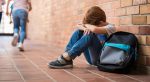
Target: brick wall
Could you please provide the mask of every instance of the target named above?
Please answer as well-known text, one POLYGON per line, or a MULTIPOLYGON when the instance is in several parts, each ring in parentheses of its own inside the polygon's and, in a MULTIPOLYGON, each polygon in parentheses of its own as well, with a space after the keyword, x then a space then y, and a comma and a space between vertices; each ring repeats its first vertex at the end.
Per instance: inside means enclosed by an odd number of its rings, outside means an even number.
POLYGON ((150 66, 150 16, 150 0, 32 0, 33 10, 30 14, 29 16, 30 22, 28 26, 27 34, 30 39, 34 39, 40 41, 46 41, 52 45, 58 46, 58 48, 64 48, 70 37, 72 32, 75 28, 74 26, 82 20, 85 13, 87 9, 94 5, 97 5, 103 9, 106 13, 107 17, 107 21, 116 25, 117 30, 121 30, 131 32, 137 35, 138 38, 140 43, 140 64, 148 66, 150 66))
POLYGON ((31 39, 33 39, 39 41, 44 41, 49 39, 48 36, 52 34, 50 34, 51 28, 50 29, 51 25, 52 24, 50 24, 52 20, 51 20, 50 16, 51 17, 50 15, 51 11, 50 12, 51 8, 50 3, 51 0, 31 0, 32 4, 32 8, 33 8, 31 12, 29 12, 29 23, 26 25, 28 26, 27 31, 27 37, 31 39))

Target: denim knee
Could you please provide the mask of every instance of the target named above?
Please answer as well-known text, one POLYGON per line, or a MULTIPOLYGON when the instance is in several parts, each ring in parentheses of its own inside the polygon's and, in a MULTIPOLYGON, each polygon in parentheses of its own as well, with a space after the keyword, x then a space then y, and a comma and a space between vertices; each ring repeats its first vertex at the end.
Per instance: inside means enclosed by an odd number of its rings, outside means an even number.
POLYGON ((78 56, 80 56, 80 54, 86 50, 91 44, 92 46, 93 34, 94 33, 91 33, 87 35, 83 35, 80 40, 79 39, 77 43, 76 41, 76 45, 75 43, 72 48, 68 51, 67 51, 69 55, 72 59, 74 59, 78 56))

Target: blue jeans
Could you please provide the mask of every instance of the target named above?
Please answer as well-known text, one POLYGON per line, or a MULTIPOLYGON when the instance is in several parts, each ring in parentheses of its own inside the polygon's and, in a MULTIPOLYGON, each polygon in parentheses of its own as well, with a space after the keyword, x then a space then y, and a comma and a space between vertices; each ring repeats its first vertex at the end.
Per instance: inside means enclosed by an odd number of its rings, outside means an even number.
POLYGON ((18 42, 20 42, 23 43, 26 35, 26 21, 28 16, 28 13, 25 10, 22 9, 19 9, 12 12, 12 15, 13 15, 13 21, 14 21, 14 33, 16 33, 19 34, 19 39, 18 42), (19 28, 20 26, 21 28, 19 28), (20 34, 19 34, 20 33, 20 34))
POLYGON ((78 55, 79 57, 82 52, 83 52, 86 59, 89 64, 93 64, 96 65, 98 59, 101 51, 102 45, 100 43, 99 39, 98 39, 96 34, 92 33, 91 33, 88 35, 83 35, 83 31, 79 30, 76 30, 72 35, 68 44, 67 44, 65 52, 67 52, 72 59, 75 59, 78 55))

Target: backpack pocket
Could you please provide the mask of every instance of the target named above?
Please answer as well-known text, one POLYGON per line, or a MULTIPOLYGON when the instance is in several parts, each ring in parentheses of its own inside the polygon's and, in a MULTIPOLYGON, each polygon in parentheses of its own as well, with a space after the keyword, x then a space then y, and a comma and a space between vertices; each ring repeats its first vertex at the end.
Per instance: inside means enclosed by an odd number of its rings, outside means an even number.
POLYGON ((120 44, 109 43, 105 43, 103 49, 101 53, 100 60, 100 64, 101 64, 105 65, 103 64, 107 65, 105 64, 110 65, 120 66, 124 64, 125 64, 127 59, 128 59, 129 55, 128 56, 128 51, 130 47, 128 45, 120 44))

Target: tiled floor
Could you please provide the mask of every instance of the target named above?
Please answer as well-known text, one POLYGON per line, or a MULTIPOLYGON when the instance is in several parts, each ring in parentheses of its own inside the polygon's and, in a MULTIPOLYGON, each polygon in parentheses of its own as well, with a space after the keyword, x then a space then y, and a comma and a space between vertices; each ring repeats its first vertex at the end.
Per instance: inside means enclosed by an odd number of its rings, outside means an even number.
POLYGON ((87 64, 82 56, 78 58, 74 61, 74 68, 72 69, 51 69, 47 67, 47 63, 51 60, 55 59, 57 56, 63 52, 63 50, 55 47, 53 47, 49 44, 44 43, 40 43, 33 41, 29 41, 28 39, 25 43, 25 52, 19 52, 18 49, 11 46, 11 37, 0 37, 0 82, 150 82, 150 75, 142 74, 127 74, 129 75, 119 74, 109 73, 98 71, 96 67, 93 67, 87 64))

